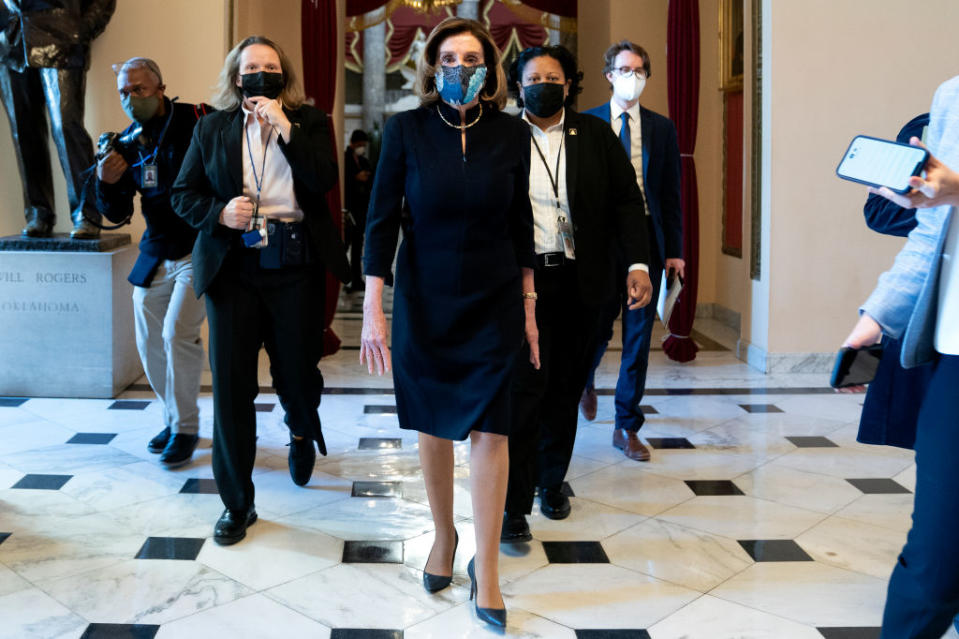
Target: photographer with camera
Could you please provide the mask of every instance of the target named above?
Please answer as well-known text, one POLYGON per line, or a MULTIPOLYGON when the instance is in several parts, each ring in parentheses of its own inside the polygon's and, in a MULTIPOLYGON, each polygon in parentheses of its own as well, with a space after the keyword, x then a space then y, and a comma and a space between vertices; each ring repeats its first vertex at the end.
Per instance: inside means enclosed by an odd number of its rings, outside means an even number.
POLYGON ((148 443, 149 452, 160 453, 160 462, 169 469, 189 463, 198 441, 199 411, 197 406, 204 352, 200 335, 205 316, 205 302, 198 300, 193 287, 192 249, 198 232, 174 213, 170 200, 170 190, 179 172, 197 121, 210 107, 180 103, 167 99, 160 69, 152 59, 136 57, 114 67, 122 107, 133 123, 120 134, 106 133, 100 136, 95 186, 98 210, 113 223, 122 223, 132 217, 134 195, 139 192, 146 229, 139 244, 140 254, 127 279, 135 286, 133 295, 137 348, 149 383, 163 405, 165 428, 148 443))

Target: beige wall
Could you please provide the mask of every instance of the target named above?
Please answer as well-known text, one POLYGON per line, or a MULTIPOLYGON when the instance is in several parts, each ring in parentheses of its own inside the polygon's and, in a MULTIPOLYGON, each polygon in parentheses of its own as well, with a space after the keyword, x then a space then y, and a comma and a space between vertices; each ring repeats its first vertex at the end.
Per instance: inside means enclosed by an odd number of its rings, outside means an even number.
MULTIPOLYGON (((130 123, 120 107, 111 65, 134 56, 151 57, 157 61, 163 73, 169 97, 178 96, 184 101, 193 102, 207 100, 226 51, 226 0, 118 0, 116 12, 106 30, 93 44, 90 69, 87 76, 86 126, 94 142, 102 131, 122 129, 130 123)), ((22 198, 19 178, 9 132, 9 122, 5 116, 0 116, 0 235, 17 234, 23 226, 22 198)), ((63 177, 53 151, 58 233, 71 229, 63 177)), ((142 217, 136 216, 131 230, 136 241, 143 230, 142 217)))
POLYGON ((959 23, 959 4, 953 0, 925 0, 920 3, 897 0, 806 0, 800 3, 763 1, 772 27, 765 40, 770 47, 769 90, 771 117, 765 129, 770 138, 769 237, 769 351, 777 353, 831 351, 842 341, 856 319, 856 310, 874 286, 877 275, 889 266, 902 240, 878 236, 865 228, 862 215, 864 188, 836 179, 834 169, 850 138, 859 133, 893 137, 904 122, 928 109, 936 85, 959 72, 959 42, 955 37, 955 25, 959 23))
POLYGON ((303 77, 301 23, 301 0, 234 0, 234 22, 235 28, 233 44, 251 35, 263 35, 276 42, 284 51, 292 61, 295 72, 302 82, 303 77))

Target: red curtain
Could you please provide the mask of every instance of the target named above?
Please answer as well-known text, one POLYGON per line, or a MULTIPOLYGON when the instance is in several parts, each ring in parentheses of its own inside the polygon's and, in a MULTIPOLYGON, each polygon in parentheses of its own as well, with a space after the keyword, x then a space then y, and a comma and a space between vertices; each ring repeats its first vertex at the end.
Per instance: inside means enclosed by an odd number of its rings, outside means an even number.
MULTIPOLYGON (((387 4, 390 0, 346 0, 346 16, 358 16, 377 9, 387 4)), ((318 0, 324 4, 333 4, 333 0, 318 0)))
MULTIPOLYGON (((302 0, 301 10, 303 62, 304 66, 304 86, 307 96, 314 99, 317 106, 328 114, 332 113, 334 106, 337 70, 337 15, 335 2, 324 0, 302 0)), ((324 355, 334 354, 340 347, 340 340, 330 327, 336 309, 340 283, 332 274, 327 272, 324 326, 324 355)), ((340 191, 338 182, 327 195, 327 203, 335 224, 342 231, 342 221, 340 191)), ((327 116, 332 149, 337 153, 338 147, 333 126, 332 116, 327 116)))
POLYGON ((699 0, 670 0, 668 7, 667 58, 668 76, 668 100, 670 115, 677 128, 681 162, 681 199, 683 206, 683 255, 686 262, 684 288, 669 323, 669 335, 663 345, 665 353, 674 361, 687 362, 695 359, 698 347, 690 337, 696 310, 698 282, 699 238, 698 185, 693 155, 696 144, 699 96, 700 54, 699 0))

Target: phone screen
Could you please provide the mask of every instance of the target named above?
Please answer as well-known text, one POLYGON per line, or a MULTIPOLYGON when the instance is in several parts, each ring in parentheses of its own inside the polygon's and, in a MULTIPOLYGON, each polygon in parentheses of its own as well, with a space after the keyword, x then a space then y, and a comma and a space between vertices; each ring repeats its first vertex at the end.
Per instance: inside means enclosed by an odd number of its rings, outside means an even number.
POLYGON ((873 381, 877 371, 882 354, 883 345, 879 344, 859 349, 844 347, 839 350, 830 382, 831 387, 838 388, 867 384, 873 381))
POLYGON ((897 192, 903 193, 909 190, 908 180, 912 176, 918 174, 926 160, 927 152, 922 148, 858 135, 853 140, 837 170, 837 174, 843 178, 874 186, 885 186, 897 192))

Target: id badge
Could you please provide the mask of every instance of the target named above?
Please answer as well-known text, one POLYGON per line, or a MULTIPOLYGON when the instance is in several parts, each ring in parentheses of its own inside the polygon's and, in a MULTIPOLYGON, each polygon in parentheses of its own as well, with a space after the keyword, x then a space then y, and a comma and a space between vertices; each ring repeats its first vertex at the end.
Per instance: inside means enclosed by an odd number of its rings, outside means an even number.
POLYGON ((558 229, 562 240, 564 253, 565 257, 570 260, 575 259, 575 247, 573 233, 571 226, 564 215, 559 215, 557 222, 558 229))
POLYGON ((143 188, 158 188, 158 169, 156 164, 143 164, 141 168, 141 180, 143 188))
POLYGON ((266 226, 266 222, 264 218, 255 217, 251 222, 251 228, 247 232, 243 233, 242 238, 245 246, 249 248, 256 248, 260 249, 267 246, 269 234, 266 226))

